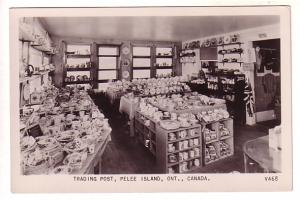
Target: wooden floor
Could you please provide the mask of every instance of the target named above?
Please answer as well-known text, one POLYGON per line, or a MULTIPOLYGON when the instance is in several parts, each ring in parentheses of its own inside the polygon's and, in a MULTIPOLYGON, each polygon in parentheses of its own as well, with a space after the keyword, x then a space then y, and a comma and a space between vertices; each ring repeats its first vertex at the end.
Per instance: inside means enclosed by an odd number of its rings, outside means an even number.
MULTIPOLYGON (((144 146, 137 141, 136 138, 129 136, 129 127, 126 120, 126 117, 118 113, 116 107, 112 107, 103 97, 104 96, 93 96, 95 102, 104 113, 107 118, 109 118, 109 122, 112 128, 112 140, 108 145, 104 153, 102 161, 102 174, 146 174, 157 173, 155 170, 155 159, 153 155, 144 148, 144 146)), ((219 173, 244 172, 243 154, 242 147, 246 141, 268 134, 268 129, 274 126, 273 121, 268 123, 263 123, 252 126, 242 125, 244 126, 236 125, 235 124, 234 131, 235 154, 231 157, 209 165, 189 173, 219 173)))

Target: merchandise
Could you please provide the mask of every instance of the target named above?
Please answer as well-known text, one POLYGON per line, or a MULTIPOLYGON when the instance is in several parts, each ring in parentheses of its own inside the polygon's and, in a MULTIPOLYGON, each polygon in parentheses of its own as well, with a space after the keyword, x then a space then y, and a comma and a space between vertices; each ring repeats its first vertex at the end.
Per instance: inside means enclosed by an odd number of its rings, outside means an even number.
POLYGON ((205 149, 205 162, 208 163, 212 161, 217 160, 219 156, 217 154, 216 149, 214 145, 208 145, 205 149))
POLYGON ((72 171, 72 167, 64 165, 63 166, 59 166, 53 169, 50 173, 53 174, 71 174, 72 171))
POLYGON ((177 162, 177 159, 175 154, 171 154, 167 157, 169 158, 169 163, 173 163, 177 162))
POLYGON ((229 155, 231 154, 231 150, 230 145, 223 141, 220 141, 219 145, 220 147, 220 156, 224 156, 229 155))
POLYGON ((189 86, 184 82, 186 81, 183 77, 175 76, 177 77, 160 78, 138 79, 134 79, 131 81, 122 80, 122 81, 111 82, 109 85, 107 90, 117 92, 124 92, 128 93, 132 92, 135 96, 150 96, 162 94, 168 94, 184 92, 189 92, 190 90, 189 86))
POLYGON ((219 129, 220 137, 225 137, 230 135, 230 133, 228 129, 229 128, 226 128, 224 124, 220 123, 219 125, 219 129))
POLYGON ((91 99, 86 92, 72 87, 59 89, 52 86, 46 86, 41 93, 41 105, 36 105, 33 109, 32 115, 20 115, 21 121, 25 121, 25 131, 22 131, 20 137, 22 170, 24 174, 35 174, 60 173, 67 174, 73 172, 73 170, 81 168, 87 156, 87 153, 91 154, 95 153, 95 144, 104 140, 111 131, 108 121, 93 103, 91 99), (37 124, 41 127, 42 136, 36 137, 28 136, 28 129, 37 124), (70 163, 70 158, 76 161, 76 153, 80 153, 82 162, 74 163, 70 165, 71 169, 62 167, 62 164, 66 164, 70 163))
POLYGON ((205 127, 204 129, 203 127, 203 132, 202 130, 206 143, 213 141, 217 139, 217 134, 216 130, 211 130, 205 127))
POLYGON ((226 119, 229 118, 229 114, 227 110, 223 109, 219 108, 221 109, 215 109, 207 111, 199 112, 197 115, 198 120, 203 121, 203 122, 208 123, 218 121, 222 119, 226 119))

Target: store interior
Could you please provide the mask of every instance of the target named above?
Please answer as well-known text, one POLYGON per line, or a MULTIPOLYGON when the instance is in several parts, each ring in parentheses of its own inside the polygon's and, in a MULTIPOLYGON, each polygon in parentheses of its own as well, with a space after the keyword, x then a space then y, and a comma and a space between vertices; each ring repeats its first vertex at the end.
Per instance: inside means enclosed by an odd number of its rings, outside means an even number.
POLYGON ((252 173, 273 172, 277 173, 281 171, 281 156, 280 53, 280 16, 252 16, 206 16, 78 17, 24 17, 19 19, 19 89, 21 170, 23 174, 153 174, 179 173, 252 173))

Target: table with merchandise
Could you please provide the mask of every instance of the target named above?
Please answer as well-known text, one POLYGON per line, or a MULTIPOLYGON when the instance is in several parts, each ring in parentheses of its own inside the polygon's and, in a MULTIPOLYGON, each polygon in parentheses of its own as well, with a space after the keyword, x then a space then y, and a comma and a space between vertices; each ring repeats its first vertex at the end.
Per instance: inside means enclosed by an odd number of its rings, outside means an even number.
POLYGON ((40 104, 34 105, 27 105, 22 108, 22 112, 20 118, 20 133, 21 167, 23 175, 38 174, 88 174, 101 173, 101 158, 106 146, 110 140, 110 136, 111 128, 108 123, 108 119, 101 113, 86 91, 71 87, 59 89, 53 86, 48 86, 43 89, 40 96, 40 104))
POLYGON ((233 137, 233 121, 226 109, 226 106, 222 100, 212 98, 196 93, 181 95, 174 95, 170 97, 158 97, 142 98, 135 115, 135 131, 139 140, 156 158, 157 171, 160 173, 180 173, 189 172, 210 164, 233 155, 234 154, 233 137), (192 99, 194 104, 182 104, 183 99, 185 103, 192 99), (163 111, 164 105, 169 105, 169 111, 163 111), (187 112, 174 112, 182 109, 187 112), (166 100, 167 104, 159 104, 166 100), (192 105, 197 107, 196 111, 192 105), (198 100, 196 104, 194 100, 198 100))

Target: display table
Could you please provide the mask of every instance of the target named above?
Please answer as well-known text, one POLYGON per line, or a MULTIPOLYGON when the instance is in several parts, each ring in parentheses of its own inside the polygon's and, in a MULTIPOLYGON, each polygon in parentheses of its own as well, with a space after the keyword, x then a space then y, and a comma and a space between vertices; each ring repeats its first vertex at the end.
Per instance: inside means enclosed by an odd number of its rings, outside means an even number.
POLYGON ((48 87, 42 94, 45 98, 41 104, 22 109, 22 114, 20 117, 20 124, 22 124, 20 131, 21 162, 22 174, 26 175, 37 174, 96 174, 101 173, 101 158, 109 141, 111 140, 110 134, 112 130, 108 123, 108 120, 100 111, 86 91, 80 90, 73 91, 71 88, 66 88, 58 89, 53 86, 48 87), (24 112, 29 109, 31 113, 24 112))
POLYGON ((95 150, 94 154, 90 154, 85 161, 85 162, 82 168, 78 170, 75 170, 71 173, 74 174, 101 174, 101 166, 102 156, 104 152, 109 141, 111 141, 111 137, 110 132, 108 132, 102 137, 105 138, 103 141, 98 142, 95 146, 95 150))
POLYGON ((268 173, 277 172, 275 173, 281 172, 281 166, 280 168, 281 162, 281 151, 277 150, 274 149, 269 147, 269 138, 268 136, 264 136, 253 140, 251 140, 245 143, 243 147, 244 159, 244 165, 245 173, 247 173, 251 172, 249 164, 253 165, 255 163, 251 163, 254 162, 258 165, 263 169, 263 172, 268 173))
POLYGON ((183 173, 190 172, 204 166, 234 155, 233 119, 229 118, 207 123, 202 122, 186 127, 181 127, 176 129, 168 130, 161 127, 159 122, 157 122, 152 118, 143 114, 139 111, 136 110, 134 128, 138 139, 156 158, 156 165, 159 173, 183 173), (212 140, 208 141, 204 129, 213 129, 217 137, 212 140), (222 135, 221 125, 230 131, 227 136, 222 135), (215 156, 213 157, 211 148, 214 149, 215 156), (224 143, 228 148, 224 148, 224 143))

